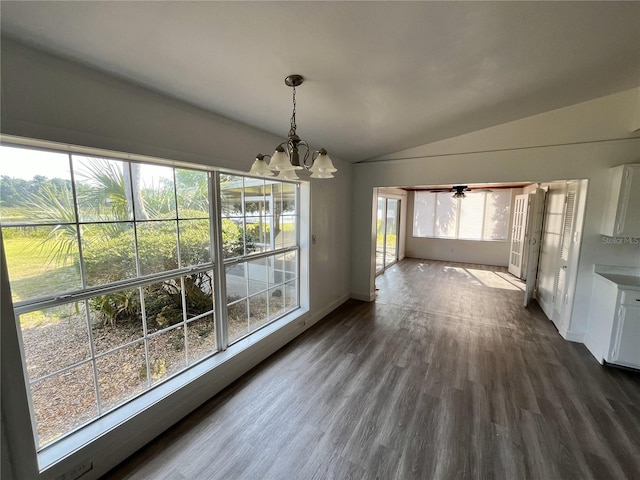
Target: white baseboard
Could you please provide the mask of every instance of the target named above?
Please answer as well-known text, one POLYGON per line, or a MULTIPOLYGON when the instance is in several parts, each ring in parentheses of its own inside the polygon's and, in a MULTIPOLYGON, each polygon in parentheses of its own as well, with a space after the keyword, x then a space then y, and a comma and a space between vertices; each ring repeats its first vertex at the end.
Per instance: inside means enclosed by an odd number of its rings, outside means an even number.
POLYGON ((584 332, 573 332, 569 330, 569 331, 562 329, 563 330, 559 330, 559 332, 563 338, 569 341, 579 343, 584 343, 584 336, 585 336, 584 332))
POLYGON ((314 313, 309 315, 307 319, 308 327, 313 325, 344 303, 352 297, 348 292, 340 296, 335 301, 314 313))
POLYGON ((357 300, 363 301, 370 302, 375 300, 376 296, 375 292, 371 293, 367 293, 351 292, 350 297, 351 298, 357 300))
POLYGON ((604 360, 604 352, 601 352, 597 342, 591 337, 587 333, 584 336, 584 344, 597 361, 602 365, 604 360))

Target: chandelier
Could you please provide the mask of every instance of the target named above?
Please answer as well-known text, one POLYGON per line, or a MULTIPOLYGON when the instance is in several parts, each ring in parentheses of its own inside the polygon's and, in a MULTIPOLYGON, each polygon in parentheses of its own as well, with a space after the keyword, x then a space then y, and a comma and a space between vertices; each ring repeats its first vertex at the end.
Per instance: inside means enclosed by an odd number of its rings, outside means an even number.
POLYGON ((251 168, 249 173, 256 176, 269 177, 279 172, 277 177, 287 179, 299 179, 295 171, 305 169, 311 172, 311 178, 333 178, 333 172, 337 171, 324 148, 317 151, 312 152, 308 144, 296 134, 296 88, 302 84, 305 79, 300 75, 290 75, 285 78, 285 84, 293 89, 292 99, 293 106, 288 138, 277 146, 273 156, 258 154, 251 168), (266 157, 270 157, 270 163, 266 162, 266 157))

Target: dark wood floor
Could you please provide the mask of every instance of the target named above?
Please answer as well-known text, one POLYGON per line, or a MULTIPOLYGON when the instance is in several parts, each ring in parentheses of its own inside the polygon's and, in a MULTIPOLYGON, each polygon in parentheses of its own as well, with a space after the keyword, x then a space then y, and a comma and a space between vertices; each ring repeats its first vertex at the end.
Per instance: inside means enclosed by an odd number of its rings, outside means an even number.
POLYGON ((105 478, 162 480, 203 479, 413 479, 640 479, 640 374, 600 366, 583 345, 564 341, 538 307, 522 308, 523 284, 500 268, 407 259, 378 277, 379 296, 375 304, 350 301, 108 474, 105 478))

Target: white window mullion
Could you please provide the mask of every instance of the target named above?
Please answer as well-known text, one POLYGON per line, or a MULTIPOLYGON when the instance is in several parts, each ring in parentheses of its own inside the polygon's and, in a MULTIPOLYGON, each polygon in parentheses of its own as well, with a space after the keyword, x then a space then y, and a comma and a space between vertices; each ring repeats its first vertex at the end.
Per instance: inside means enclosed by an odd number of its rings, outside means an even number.
POLYGON ((209 177, 210 217, 211 223, 212 253, 214 257, 214 269, 213 274, 214 278, 215 320, 217 350, 221 351, 226 350, 228 345, 227 310, 226 297, 227 299, 226 284, 226 277, 223 248, 222 229, 222 218, 220 176, 219 172, 210 172, 209 177))
POLYGON ((461 218, 461 198, 457 198, 456 201, 456 207, 455 212, 456 220, 455 233, 454 237, 455 239, 459 239, 460 218, 461 218))
POLYGON ((146 366, 147 378, 147 388, 150 388, 152 386, 152 382, 150 362, 149 339, 149 335, 147 325, 147 320, 145 304, 144 297, 144 291, 141 285, 138 289, 138 294, 140 298, 140 304, 142 320, 143 328, 143 334, 145 353, 146 366))
POLYGON ((299 209, 300 201, 300 184, 295 184, 295 211, 296 223, 295 227, 296 231, 296 277, 296 297, 295 301, 297 307, 300 306, 301 301, 300 292, 300 279, 301 263, 300 236, 300 213, 299 209))
MULTIPOLYGON (((131 193, 131 198, 126 198, 126 201, 131 201, 131 205, 133 218, 134 238, 134 249, 136 269, 136 276, 140 277, 142 271, 140 261, 139 251, 138 244, 138 228, 137 230, 138 221, 136 211, 136 205, 133 196, 135 185, 133 179, 133 173, 132 166, 130 162, 125 162, 123 169, 124 168, 128 169, 129 190, 131 193)), ((127 182, 127 175, 124 175, 124 181, 127 182)), ((127 193, 127 189, 125 185, 125 196, 127 193)))
POLYGON ((78 251, 81 280, 81 284, 83 289, 87 288, 86 272, 86 268, 83 256, 83 251, 81 229, 79 215, 78 201, 76 189, 75 173, 73 166, 72 155, 68 154, 71 185, 73 206, 74 210, 76 232, 76 236, 78 243, 78 251))
MULTIPOLYGON (((176 168, 172 169, 173 183, 173 193, 175 202, 176 212, 175 217, 175 221, 177 240, 176 250, 177 252, 177 262, 178 268, 182 267, 181 248, 181 227, 178 200, 177 187, 177 183, 176 168)), ((185 316, 185 322, 186 320, 186 314, 185 316)))
POLYGON ((97 371, 96 354, 94 342, 93 331, 91 324, 91 317, 89 301, 90 300, 86 299, 83 301, 85 308, 85 320, 88 332, 90 354, 93 371, 95 391, 97 406, 99 415, 103 414, 102 404, 99 391, 99 380, 97 371))
POLYGON ((180 279, 181 293, 182 306, 183 324, 184 337, 185 351, 185 361, 188 366, 189 364, 189 341, 187 325, 187 301, 185 287, 185 277, 181 275, 180 279))
POLYGON ((274 194, 274 185, 276 184, 271 184, 270 193, 271 208, 270 223, 270 231, 269 235, 270 249, 273 250, 276 248, 275 243, 275 231, 276 229, 275 222, 278 218, 276 214, 279 208, 282 214, 282 192, 280 188, 279 207, 276 207, 276 200, 274 194))
POLYGON ((435 236, 436 223, 437 197, 437 193, 433 195, 435 195, 435 199, 433 203, 432 214, 432 219, 431 217, 432 222, 432 226, 431 231, 433 232, 433 236, 435 236))
POLYGON ((487 192, 483 192, 483 212, 482 216, 481 235, 481 240, 485 241, 485 227, 487 211, 487 192))

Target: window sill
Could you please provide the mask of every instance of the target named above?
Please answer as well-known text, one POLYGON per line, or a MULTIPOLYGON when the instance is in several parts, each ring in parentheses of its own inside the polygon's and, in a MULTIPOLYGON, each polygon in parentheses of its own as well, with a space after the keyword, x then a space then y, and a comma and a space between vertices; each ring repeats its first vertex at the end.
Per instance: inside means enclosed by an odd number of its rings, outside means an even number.
MULTIPOLYGON (((38 466, 41 473, 55 465, 71 455, 80 451, 106 434, 118 428, 137 415, 157 404, 176 392, 186 387, 191 383, 216 369, 251 347, 265 340, 279 331, 286 327, 294 327, 297 321, 304 315, 308 313, 307 309, 300 307, 279 319, 267 325, 254 333, 231 345, 225 351, 221 351, 169 379, 112 411, 45 447, 37 454, 38 466)), ((191 412, 184 411, 183 416, 191 412)))

